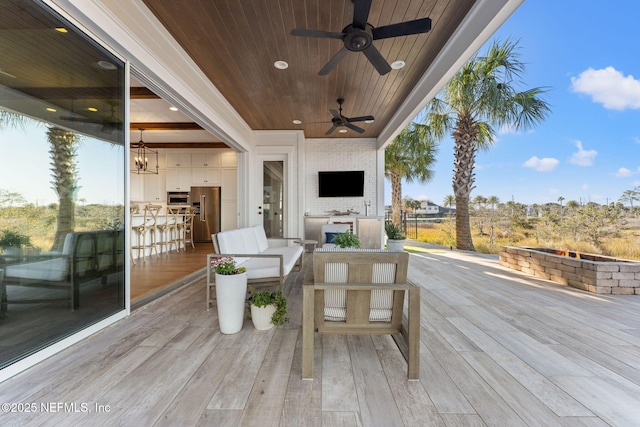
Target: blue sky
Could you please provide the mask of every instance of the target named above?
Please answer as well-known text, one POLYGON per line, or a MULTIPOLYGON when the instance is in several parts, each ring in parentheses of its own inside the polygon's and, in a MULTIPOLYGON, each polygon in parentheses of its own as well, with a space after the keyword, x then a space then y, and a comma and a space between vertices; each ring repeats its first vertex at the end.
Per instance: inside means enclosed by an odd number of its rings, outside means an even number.
MULTIPOLYGON (((503 202, 511 200, 528 204, 535 203, 557 202, 559 197, 570 200, 604 203, 619 200, 622 192, 640 185, 640 57, 637 45, 640 38, 640 26, 637 20, 640 4, 632 0, 612 1, 605 6, 577 0, 527 0, 490 40, 509 38, 519 40, 521 60, 527 64, 523 79, 527 87, 544 86, 550 89, 545 98, 552 108, 548 119, 531 131, 518 133, 499 132, 495 145, 488 151, 478 153, 476 168, 476 187, 471 196, 497 196, 503 202)), ((435 168, 435 178, 427 184, 403 183, 403 196, 417 199, 427 199, 441 205, 446 195, 452 194, 453 141, 449 138, 441 141, 435 168)), ((387 182, 386 198, 389 204, 390 194, 387 182)))

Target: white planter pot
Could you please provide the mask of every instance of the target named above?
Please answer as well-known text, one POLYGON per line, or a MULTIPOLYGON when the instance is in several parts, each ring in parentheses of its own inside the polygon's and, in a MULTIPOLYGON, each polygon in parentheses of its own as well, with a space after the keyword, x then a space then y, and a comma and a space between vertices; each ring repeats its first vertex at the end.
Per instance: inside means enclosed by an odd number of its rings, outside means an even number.
POLYGON ((246 297, 247 295, 247 274, 245 273, 233 275, 225 275, 215 274, 216 292, 216 300, 220 330, 224 334, 233 334, 238 332, 242 329, 244 318, 246 297))
POLYGON ((258 330, 266 330, 270 329, 274 326, 271 321, 272 317, 276 310, 276 306, 271 304, 266 306, 262 307, 251 305, 251 316, 254 327, 258 330))
POLYGON ((404 246, 405 240, 401 240, 389 239, 387 241, 387 248, 389 251, 398 252, 403 252, 404 250, 404 246))
POLYGON ((3 255, 8 256, 13 256, 17 257, 21 256, 22 252, 22 248, 18 246, 6 246, 8 247, 4 247, 2 251, 3 255))

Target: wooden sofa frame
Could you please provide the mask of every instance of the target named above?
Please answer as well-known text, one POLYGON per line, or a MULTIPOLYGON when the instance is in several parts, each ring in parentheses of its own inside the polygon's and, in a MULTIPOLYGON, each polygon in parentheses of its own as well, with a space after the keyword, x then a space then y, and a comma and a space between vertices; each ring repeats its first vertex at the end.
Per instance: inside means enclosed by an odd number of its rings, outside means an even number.
POLYGON ((420 288, 407 280, 407 273, 409 254, 401 252, 346 252, 342 251, 330 252, 315 251, 313 257, 313 269, 307 270, 303 287, 303 310, 302 379, 313 379, 314 361, 314 333, 327 334, 343 334, 392 335, 408 365, 407 376, 409 380, 419 380, 420 314, 420 288), (390 322, 370 321, 371 290, 393 290, 393 306, 390 322), (328 289, 344 289, 346 293, 346 318, 344 322, 325 320, 325 304, 324 291, 328 289), (384 284, 372 283, 373 267, 375 263, 396 264, 394 283, 384 284), (330 263, 339 264, 348 264, 348 283, 325 283, 325 266, 330 263), (406 291, 408 295, 407 316, 403 315, 406 291))
MULTIPOLYGON (((206 291, 207 310, 214 306, 216 301, 215 294, 215 274, 214 270, 211 266, 212 259, 226 257, 261 258, 270 258, 279 260, 279 276, 254 278, 247 281, 249 285, 268 286, 278 284, 280 289, 283 289, 284 283, 288 275, 284 268, 284 255, 280 254, 250 253, 239 253, 227 254, 221 253, 216 234, 212 234, 212 241, 215 253, 207 254, 207 280, 206 291)), ((301 245, 301 238, 290 238, 284 237, 282 238, 275 238, 269 240, 286 241, 292 241, 301 245)), ((303 269, 304 249, 303 245, 302 253, 296 263, 300 269, 303 269)))

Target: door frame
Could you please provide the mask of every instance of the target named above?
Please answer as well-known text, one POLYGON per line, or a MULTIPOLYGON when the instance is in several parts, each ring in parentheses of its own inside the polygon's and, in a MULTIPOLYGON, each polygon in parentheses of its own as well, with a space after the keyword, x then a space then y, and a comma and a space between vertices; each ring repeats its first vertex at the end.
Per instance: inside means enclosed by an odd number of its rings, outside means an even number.
POLYGON ((263 200, 263 161, 283 161, 283 177, 284 181, 283 196, 283 231, 284 237, 298 237, 297 226, 297 221, 292 220, 297 217, 298 209, 296 202, 297 183, 296 174, 295 148, 291 146, 275 146, 267 147, 263 146, 256 149, 254 160, 254 183, 250 211, 252 212, 250 216, 251 222, 255 225, 263 225, 263 214, 257 213, 263 211, 257 207, 262 206, 263 200))

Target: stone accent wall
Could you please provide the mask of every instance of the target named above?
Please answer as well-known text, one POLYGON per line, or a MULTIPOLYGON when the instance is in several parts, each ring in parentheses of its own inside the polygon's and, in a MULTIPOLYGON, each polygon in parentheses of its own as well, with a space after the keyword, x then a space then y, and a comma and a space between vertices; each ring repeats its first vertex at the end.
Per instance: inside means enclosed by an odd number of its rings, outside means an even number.
POLYGON ((640 295, 640 262, 571 251, 567 252, 554 249, 543 248, 515 247, 507 246, 501 248, 499 256, 500 265, 558 283, 599 294, 609 294, 640 295))

